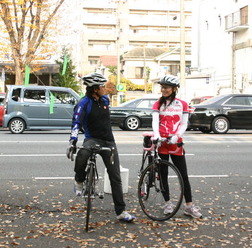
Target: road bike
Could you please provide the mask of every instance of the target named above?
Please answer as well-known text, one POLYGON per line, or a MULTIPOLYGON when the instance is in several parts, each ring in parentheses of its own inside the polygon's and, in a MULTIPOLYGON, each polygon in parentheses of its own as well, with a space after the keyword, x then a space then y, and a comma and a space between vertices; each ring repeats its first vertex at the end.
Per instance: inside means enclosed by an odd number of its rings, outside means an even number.
MULTIPOLYGON (((86 232, 88 232, 89 228, 89 223, 92 204, 92 200, 95 199, 95 196, 99 196, 100 199, 103 199, 104 195, 102 191, 98 193, 98 187, 99 177, 96 162, 97 153, 98 154, 102 151, 106 151, 110 152, 111 156, 111 162, 113 165, 114 161, 114 147, 101 147, 101 146, 97 144, 93 146, 88 149, 92 152, 88 160, 86 168, 86 179, 83 186, 82 197, 85 197, 84 198, 86 202, 86 232)), ((70 156, 72 161, 74 160, 73 155, 71 152, 70 156)), ((83 147, 77 147, 77 149, 86 149, 83 147)))
MULTIPOLYGON (((153 141, 153 132, 143 132, 144 140, 144 144, 142 160, 141 167, 139 172, 138 193, 138 199, 141 207, 143 211, 150 219, 160 221, 164 221, 169 219, 176 214, 181 205, 183 199, 184 187, 183 180, 181 175, 179 171, 172 163, 165 160, 161 160, 158 156, 158 149, 159 145, 163 142, 169 142, 169 138, 162 138, 156 142, 153 141), (173 208, 168 214, 164 212, 164 207, 166 203, 164 197, 169 199, 172 204, 173 208)), ((177 150, 173 151, 174 154, 179 150, 184 143, 177 143, 177 150)))

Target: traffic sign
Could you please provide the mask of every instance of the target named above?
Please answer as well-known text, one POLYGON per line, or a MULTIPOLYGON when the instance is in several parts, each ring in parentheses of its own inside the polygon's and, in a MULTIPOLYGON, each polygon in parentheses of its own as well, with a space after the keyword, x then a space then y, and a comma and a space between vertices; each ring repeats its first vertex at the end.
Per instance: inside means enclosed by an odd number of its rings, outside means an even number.
POLYGON ((120 84, 119 83, 116 87, 117 91, 126 91, 126 84, 124 83, 120 84))

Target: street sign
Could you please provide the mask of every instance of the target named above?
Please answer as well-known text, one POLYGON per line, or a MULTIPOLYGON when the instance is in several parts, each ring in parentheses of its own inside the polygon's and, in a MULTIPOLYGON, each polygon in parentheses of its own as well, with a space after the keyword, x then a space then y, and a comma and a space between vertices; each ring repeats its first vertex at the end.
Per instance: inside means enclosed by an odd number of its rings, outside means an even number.
POLYGON ((118 84, 116 87, 117 91, 126 91, 126 84, 125 83, 123 84, 118 84))

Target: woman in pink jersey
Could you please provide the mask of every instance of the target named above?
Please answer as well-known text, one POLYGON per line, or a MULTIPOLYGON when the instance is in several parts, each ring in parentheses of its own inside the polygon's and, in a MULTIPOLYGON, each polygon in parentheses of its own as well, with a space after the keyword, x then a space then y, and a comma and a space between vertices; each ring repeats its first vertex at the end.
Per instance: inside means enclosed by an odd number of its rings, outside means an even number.
MULTIPOLYGON (((155 139, 171 137, 169 144, 164 141, 158 150, 160 158, 168 161, 170 157, 175 166, 178 168, 183 178, 184 186, 184 191, 185 203, 184 214, 196 218, 200 218, 202 215, 199 208, 192 203, 192 196, 190 183, 188 178, 186 161, 183 147, 182 146, 178 149, 177 143, 182 142, 182 137, 187 128, 188 118, 188 104, 184 101, 176 98, 177 91, 179 87, 179 80, 174 75, 166 75, 158 82, 161 86, 161 91, 162 95, 158 101, 154 103, 152 117, 153 117, 152 124, 155 139)), ((167 192, 162 194, 166 202, 164 208, 164 214, 168 214, 172 212, 174 206, 169 198, 169 192, 167 192)), ((161 166, 161 173, 166 179, 168 174, 168 168, 165 166, 161 166)))

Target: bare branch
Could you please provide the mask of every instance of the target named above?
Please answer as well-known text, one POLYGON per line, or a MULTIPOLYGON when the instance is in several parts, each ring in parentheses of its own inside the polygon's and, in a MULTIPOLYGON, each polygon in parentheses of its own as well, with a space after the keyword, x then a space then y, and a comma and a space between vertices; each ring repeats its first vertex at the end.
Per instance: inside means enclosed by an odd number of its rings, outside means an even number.
POLYGON ((41 43, 44 41, 46 34, 48 28, 58 10, 65 0, 59 0, 57 4, 53 4, 51 0, 0 0, 0 14, 8 34, 13 58, 14 59, 16 76, 16 84, 22 84, 23 80, 22 80, 24 68, 24 64, 30 65, 34 59, 37 51, 40 47, 41 43))

